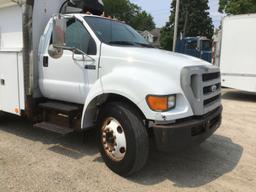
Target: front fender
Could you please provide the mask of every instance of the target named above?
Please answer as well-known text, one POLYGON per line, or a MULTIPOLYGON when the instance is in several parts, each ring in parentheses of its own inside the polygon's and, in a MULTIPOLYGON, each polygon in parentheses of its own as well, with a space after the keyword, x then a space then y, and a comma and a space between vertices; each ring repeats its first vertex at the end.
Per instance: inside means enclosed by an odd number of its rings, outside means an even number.
POLYGON ((147 70, 139 71, 142 69, 130 67, 123 67, 121 68, 117 68, 111 72, 103 76, 92 86, 88 95, 85 102, 83 113, 82 124, 82 128, 89 127, 93 125, 92 120, 94 117, 95 112, 97 103, 104 102, 104 97, 102 100, 102 96, 110 94, 114 94, 122 96, 126 98, 136 105, 141 111, 148 120, 161 121, 170 121, 191 116, 193 113, 188 101, 184 96, 183 92, 180 87, 180 81, 175 80, 162 74, 155 73, 147 70), (146 100, 146 96, 151 94, 154 95, 166 95, 177 94, 177 107, 170 111, 161 113, 153 111, 148 107, 146 100), (100 97, 100 101, 96 99, 100 97))
POLYGON ((193 114, 192 110, 187 100, 184 96, 183 91, 180 84, 179 74, 171 75, 170 76, 140 67, 128 66, 123 66, 121 67, 117 67, 112 71, 106 75, 102 76, 102 84, 104 93, 113 93, 124 96, 134 103, 142 111, 144 115, 148 120, 163 121, 169 121, 190 116, 193 114), (146 97, 151 94, 154 95, 168 95, 177 94, 177 107, 170 111, 164 113, 152 111, 148 106, 146 101, 146 97))

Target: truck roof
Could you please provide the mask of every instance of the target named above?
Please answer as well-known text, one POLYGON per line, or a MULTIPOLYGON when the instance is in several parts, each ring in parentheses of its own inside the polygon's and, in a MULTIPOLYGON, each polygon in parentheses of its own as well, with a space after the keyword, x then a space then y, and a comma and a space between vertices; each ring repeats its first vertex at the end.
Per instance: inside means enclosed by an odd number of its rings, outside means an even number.
POLYGON ((255 18, 256 16, 255 12, 254 14, 247 14, 233 15, 229 15, 223 18, 225 19, 222 20, 233 19, 242 19, 255 18))
POLYGON ((75 13, 73 14, 66 14, 69 15, 78 15, 84 17, 93 17, 103 19, 110 20, 122 23, 124 23, 124 22, 117 19, 110 17, 108 17, 95 15, 90 14, 92 15, 80 13, 75 13))

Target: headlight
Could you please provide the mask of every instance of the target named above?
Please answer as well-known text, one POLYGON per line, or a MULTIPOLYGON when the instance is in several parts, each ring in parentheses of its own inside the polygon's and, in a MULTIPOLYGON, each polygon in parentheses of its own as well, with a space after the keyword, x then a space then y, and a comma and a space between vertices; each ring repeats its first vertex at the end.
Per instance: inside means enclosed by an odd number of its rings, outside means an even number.
POLYGON ((163 96, 149 95, 146 99, 147 103, 151 110, 155 111, 159 111, 162 112, 167 111, 171 109, 175 108, 176 104, 176 95, 163 96))

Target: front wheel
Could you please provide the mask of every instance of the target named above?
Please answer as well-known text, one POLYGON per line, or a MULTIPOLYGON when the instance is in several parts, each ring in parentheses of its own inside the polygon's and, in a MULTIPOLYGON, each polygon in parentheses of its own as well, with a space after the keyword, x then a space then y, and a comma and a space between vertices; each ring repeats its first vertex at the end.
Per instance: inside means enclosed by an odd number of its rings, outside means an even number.
POLYGON ((147 160, 148 156, 149 147, 148 136, 147 131, 143 123, 142 119, 140 115, 135 108, 123 103, 116 102, 105 105, 101 111, 99 118, 99 127, 98 131, 99 139, 99 148, 102 156, 106 164, 111 170, 120 175, 124 176, 128 176, 140 170, 145 164, 147 160))

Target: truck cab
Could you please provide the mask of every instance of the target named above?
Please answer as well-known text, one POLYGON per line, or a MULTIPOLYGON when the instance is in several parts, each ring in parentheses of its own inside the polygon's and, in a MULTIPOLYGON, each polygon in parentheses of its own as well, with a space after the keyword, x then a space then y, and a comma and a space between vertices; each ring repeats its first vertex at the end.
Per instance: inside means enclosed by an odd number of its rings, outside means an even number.
POLYGON ((206 61, 211 62, 212 60, 212 41, 205 37, 187 37, 177 41, 176 51, 180 53, 189 55, 200 58, 206 61))
MULTIPOLYGON (((23 28, 23 47, 18 66, 13 59, 12 67, 19 66, 25 70, 18 72, 20 80, 16 83, 23 94, 16 98, 17 102, 24 102, 24 106, 20 106, 16 112, 11 106, 9 111, 0 105, 0 111, 12 113, 25 116, 36 121, 34 127, 44 129, 64 135, 74 131, 86 131, 90 129, 96 129, 100 152, 107 166, 114 172, 123 176, 128 176, 140 170, 146 163, 149 151, 149 139, 151 135, 158 149, 165 152, 183 149, 202 142, 214 133, 220 127, 222 110, 221 97, 220 70, 209 63, 197 58, 154 48, 132 27, 122 22, 104 17, 77 12, 73 13, 58 11, 66 2, 53 4, 51 0, 43 2, 38 0, 31 4, 14 5, 19 11, 26 10, 22 13, 27 16, 23 28), (33 27, 29 28, 27 24, 33 14, 33 27), (24 6, 21 10, 16 6, 24 6)), ((9 85, 9 79, 17 78, 16 74, 8 73, 4 74, 0 68, 1 77, 8 76, 1 88, 11 94, 11 91, 6 89, 9 85)), ((9 56, 0 50, 0 59, 4 60, 9 56)), ((8 14, 7 7, 0 9, 0 13, 8 14)), ((7 97, 0 97, 0 104, 7 101, 7 97)), ((10 67, 4 63, 0 66, 10 67)))

